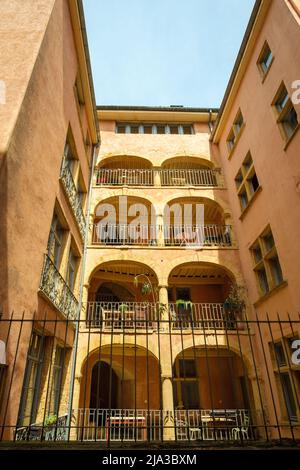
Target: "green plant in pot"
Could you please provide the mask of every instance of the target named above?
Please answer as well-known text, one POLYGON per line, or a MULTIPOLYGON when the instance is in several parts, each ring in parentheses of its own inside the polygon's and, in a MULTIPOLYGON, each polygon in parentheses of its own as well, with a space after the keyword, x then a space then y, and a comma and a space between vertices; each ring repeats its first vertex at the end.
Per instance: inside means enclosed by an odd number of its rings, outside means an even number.
POLYGON ((176 305, 184 310, 190 310, 193 304, 190 300, 179 299, 177 300, 176 301, 176 305))
POLYGON ((53 414, 50 414, 46 416, 44 422, 44 426, 46 427, 50 426, 54 426, 56 424, 57 420, 57 415, 53 414))
MULTIPOLYGON (((236 320, 241 319, 243 311, 244 311, 246 306, 245 297, 245 290, 244 286, 240 286, 236 284, 231 284, 228 295, 225 300, 223 305, 224 311, 233 323, 236 320)), ((242 326, 239 323, 238 327, 242 326)))
POLYGON ((118 309, 120 313, 125 314, 128 309, 128 305, 124 303, 120 304, 118 309))

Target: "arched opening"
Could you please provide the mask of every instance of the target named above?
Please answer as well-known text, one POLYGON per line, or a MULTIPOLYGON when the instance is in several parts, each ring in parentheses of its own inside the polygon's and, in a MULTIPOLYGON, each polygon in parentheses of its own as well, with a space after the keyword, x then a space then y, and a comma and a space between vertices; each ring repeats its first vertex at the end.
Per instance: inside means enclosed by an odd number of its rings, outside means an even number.
MULTIPOLYGON (((202 439, 232 439, 232 430, 250 422, 251 416, 251 404, 253 400, 252 391, 245 364, 242 358, 227 347, 201 347, 192 347, 184 350, 176 357, 173 367, 173 387, 174 405, 177 421, 185 419, 187 426, 198 429, 202 439)), ((250 438, 251 434, 248 429, 245 437, 250 438)))
POLYGON ((115 371, 110 365, 103 361, 97 361, 92 370, 91 384, 90 399, 90 409, 99 409, 117 408, 118 388, 119 385, 118 381, 118 377, 115 371))
POLYGON ((95 327, 99 327, 105 330, 140 329, 153 328, 157 320, 157 286, 158 284, 157 277, 153 270, 144 264, 132 261, 120 261, 116 260, 101 264, 93 273, 90 279, 89 285, 87 309, 87 320, 89 325, 95 327))
POLYGON ((97 185, 109 185, 116 186, 129 185, 127 186, 143 185, 152 186, 154 183, 152 165, 149 160, 139 157, 125 155, 127 156, 116 156, 105 159, 99 165, 97 172, 97 185))
POLYGON ((157 434, 161 430, 149 424, 155 421, 156 411, 161 409, 160 369, 158 360, 149 350, 142 347, 129 344, 113 344, 104 346, 90 353, 83 365, 80 395, 80 402, 79 429, 83 440, 93 439, 98 440, 145 440, 149 438, 153 440, 158 438, 157 434))
POLYGON ((94 220, 93 241, 94 244, 114 245, 151 245, 156 244, 157 235, 156 216, 154 207, 149 200, 142 198, 130 196, 117 196, 105 199, 98 204, 95 210, 94 220))
POLYGON ((166 160, 162 165, 161 176, 161 182, 162 186, 218 186, 219 182, 219 172, 213 168, 213 164, 208 160, 192 157, 182 156, 184 157, 177 157, 166 160))
POLYGON ((166 204, 164 212, 164 237, 166 246, 184 246, 188 245, 195 246, 231 246, 232 242, 231 230, 231 226, 226 224, 224 209, 215 201, 211 199, 205 198, 186 197, 184 198, 177 198, 170 201, 166 204))
POLYGON ((235 316, 224 311, 224 302, 229 292, 230 286, 235 283, 235 278, 229 270, 216 264, 201 262, 183 263, 174 268, 169 275, 168 282, 168 291, 169 309, 172 320, 172 325, 173 329, 209 329, 213 330, 226 329, 234 329, 241 326, 237 322, 241 319, 242 312, 237 312, 235 316))

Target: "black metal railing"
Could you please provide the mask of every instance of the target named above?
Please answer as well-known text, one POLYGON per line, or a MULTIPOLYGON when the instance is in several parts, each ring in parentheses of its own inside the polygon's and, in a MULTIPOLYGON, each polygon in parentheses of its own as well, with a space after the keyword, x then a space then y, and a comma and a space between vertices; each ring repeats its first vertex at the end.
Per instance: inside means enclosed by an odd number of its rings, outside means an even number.
MULTIPOLYGON (((294 444, 300 440, 300 315, 259 314, 250 319, 239 317, 240 326, 233 328, 229 320, 224 322, 223 311, 217 303, 210 306, 202 304, 186 319, 178 305, 177 317, 173 318, 174 303, 171 309, 161 304, 133 303, 125 301, 121 303, 93 303, 87 317, 72 321, 58 316, 50 321, 43 312, 4 315, 0 322, 0 337, 5 345, 7 364, 2 365, 6 371, 0 407, 0 440, 29 442, 34 441, 64 441, 66 446, 76 442, 95 442, 106 447, 117 446, 123 442, 155 444, 176 441, 199 446, 221 444, 230 445, 286 445, 287 439, 294 444), (57 346, 65 352, 57 365, 57 346), (74 341, 74 321, 78 328, 78 343, 74 341)), ((188 301, 183 306, 186 313, 190 305, 188 301)))
POLYGON ((68 165, 66 160, 64 158, 61 169, 60 178, 62 182, 64 190, 67 196, 74 215, 76 221, 78 225, 80 233, 84 240, 85 234, 85 220, 82 207, 82 202, 78 194, 69 165, 68 165))
POLYGON ((75 320, 78 314, 78 302, 75 296, 49 256, 45 253, 44 263, 40 285, 40 289, 49 299, 53 304, 66 318, 75 320))

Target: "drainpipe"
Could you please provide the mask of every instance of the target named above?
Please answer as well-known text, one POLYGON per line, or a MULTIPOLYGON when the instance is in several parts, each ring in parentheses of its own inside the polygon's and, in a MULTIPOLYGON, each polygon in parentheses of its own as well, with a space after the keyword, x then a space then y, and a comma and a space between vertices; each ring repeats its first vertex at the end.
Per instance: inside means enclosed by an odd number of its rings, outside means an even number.
POLYGON ((68 436, 67 440, 69 441, 71 428, 72 411, 73 403, 74 387, 76 367, 77 357, 78 342, 79 336, 80 317, 82 305, 83 289, 84 278, 85 272, 85 268, 87 253, 87 248, 89 232, 90 205, 91 201, 93 180, 95 166, 96 160, 96 152, 100 144, 100 139, 98 134, 98 143, 95 145, 93 145, 93 153, 92 162, 90 170, 89 190, 88 193, 87 203, 86 220, 85 229, 84 246, 83 251, 81 272, 80 277, 79 298, 77 318, 75 331, 75 335, 72 356, 72 363, 70 379, 69 398, 68 411, 67 422, 68 436))
POLYGON ((209 118, 208 125, 211 135, 213 130, 213 125, 211 119, 212 121, 212 109, 210 109, 209 112, 209 118))

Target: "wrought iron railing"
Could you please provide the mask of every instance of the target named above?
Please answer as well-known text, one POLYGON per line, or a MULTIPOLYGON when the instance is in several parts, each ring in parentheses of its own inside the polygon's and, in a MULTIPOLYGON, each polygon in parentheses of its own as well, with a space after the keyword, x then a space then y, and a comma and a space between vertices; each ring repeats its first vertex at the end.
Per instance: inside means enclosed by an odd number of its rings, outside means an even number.
POLYGON ((192 247, 232 247, 232 229, 230 225, 218 225, 214 224, 206 225, 188 225, 168 226, 142 225, 138 226, 123 224, 103 224, 100 222, 93 226, 92 244, 113 245, 161 246, 192 247))
POLYGON ((118 186, 126 185, 129 186, 152 186, 158 184, 162 186, 205 186, 222 187, 222 185, 219 177, 220 173, 219 170, 211 169, 109 169, 101 168, 96 171, 96 185, 103 186, 107 185, 118 186))
POLYGON ((92 327, 100 328, 105 331, 129 329, 133 331, 143 329, 156 329, 160 326, 164 330, 167 322, 172 330, 185 330, 190 329, 197 330, 201 329, 220 330, 228 330, 237 328, 241 329, 240 319, 241 321, 243 316, 229 312, 225 312, 222 303, 194 303, 190 302, 174 303, 169 303, 168 305, 156 304, 148 302, 130 302, 90 301, 83 305, 87 326, 92 327))
POLYGON ((209 169, 160 169, 161 183, 162 186, 219 186, 220 184, 218 179, 219 173, 217 170, 209 169))
POLYGON ((132 245, 153 246, 157 246, 158 240, 159 227, 154 225, 144 225, 136 226, 124 224, 103 224, 99 223, 94 225, 92 240, 94 244, 115 245, 132 245))
POLYGON ((63 187, 67 196, 75 218, 79 228, 80 234, 84 240, 85 234, 85 220, 82 207, 82 202, 78 194, 73 178, 71 171, 65 159, 63 161, 61 169, 60 178, 63 184, 63 187))
POLYGON ((152 329, 156 327, 160 312, 158 304, 146 302, 130 302, 125 301, 121 302, 88 302, 84 306, 86 309, 86 322, 89 327, 96 327, 105 330, 120 330, 127 329, 131 330, 140 329, 152 329))
POLYGON ((31 424, 27 426, 23 426, 16 429, 15 434, 15 440, 18 441, 63 441, 67 440, 68 435, 67 420, 67 413, 65 415, 58 417, 56 423, 52 425, 44 425, 44 427, 42 423, 37 423, 31 424))
POLYGON ((221 441, 240 439, 241 428, 243 431, 243 440, 249 440, 255 438, 251 428, 248 409, 204 409, 168 410, 138 409, 112 409, 80 408, 74 412, 76 418, 75 425, 77 432, 76 440, 86 441, 161 441, 167 432, 175 440, 182 441, 205 440, 210 441, 214 440, 221 441))
POLYGON ((239 320, 236 315, 234 316, 232 312, 228 313, 224 311, 224 303, 194 303, 187 301, 183 301, 180 303, 169 303, 169 313, 171 320, 171 325, 173 330, 192 329, 201 329, 222 330, 235 329, 239 320))
POLYGON ((59 311, 68 319, 75 320, 78 313, 78 302, 71 290, 51 259, 47 254, 45 254, 44 263, 40 286, 40 290, 45 294, 59 311))

